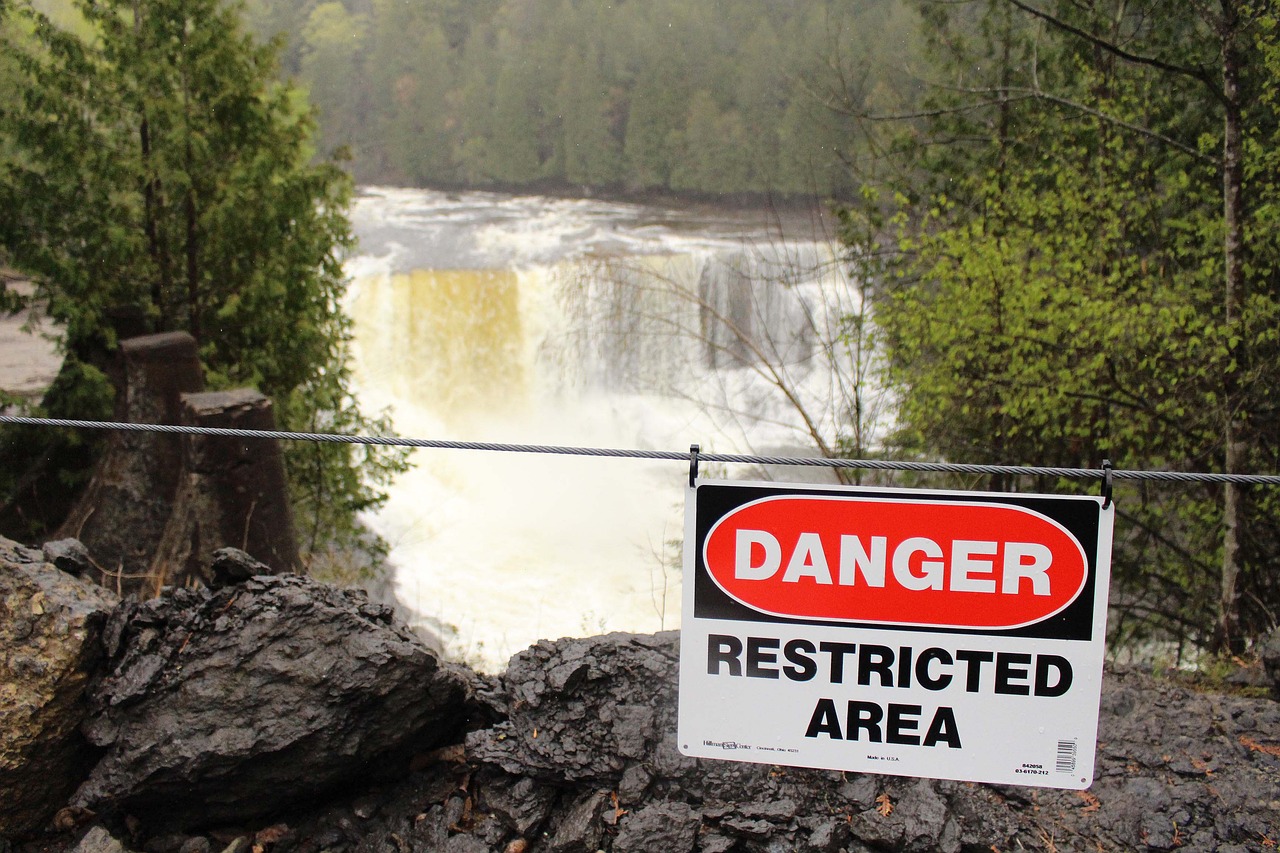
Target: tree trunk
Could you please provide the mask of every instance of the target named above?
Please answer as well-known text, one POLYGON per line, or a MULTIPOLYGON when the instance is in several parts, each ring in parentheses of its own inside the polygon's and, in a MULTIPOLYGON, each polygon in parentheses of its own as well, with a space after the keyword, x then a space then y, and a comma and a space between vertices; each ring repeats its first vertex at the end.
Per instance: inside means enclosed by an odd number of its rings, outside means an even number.
MULTIPOLYGON (((182 473, 166 526, 154 552, 149 573, 155 586, 210 583, 209 569, 213 551, 228 546, 239 548, 277 572, 298 570, 300 563, 281 447, 278 441, 202 435, 183 436, 182 473)), ((277 427, 271 401, 255 390, 237 390, 182 395, 182 423, 189 426, 274 431, 277 427)))
MULTIPOLYGON (((1224 216, 1224 314, 1228 341, 1230 365, 1225 374, 1224 391, 1224 465, 1226 474, 1242 474, 1245 462, 1245 450, 1243 414, 1240 398, 1240 373, 1246 357, 1246 343, 1240 327, 1245 285, 1243 262, 1243 188, 1244 176, 1242 127, 1243 121, 1240 88, 1240 58, 1237 42, 1240 29, 1238 0, 1221 0, 1222 90, 1224 105, 1223 182, 1224 216)), ((1242 651, 1242 639, 1238 633, 1240 557, 1240 536, 1243 525, 1241 485, 1226 483, 1223 493, 1224 532, 1219 620, 1213 645, 1217 652, 1242 651)))
MULTIPOLYGON (((119 594, 151 591, 147 576, 149 562, 167 522, 180 477, 183 444, 177 435, 141 432, 113 432, 90 481, 54 538, 78 537, 99 562, 104 575, 96 579, 119 594)), ((117 397, 116 420, 139 424, 178 424, 182 394, 203 390, 204 381, 194 339, 184 331, 129 339, 120 343, 120 356, 125 382, 117 397)))

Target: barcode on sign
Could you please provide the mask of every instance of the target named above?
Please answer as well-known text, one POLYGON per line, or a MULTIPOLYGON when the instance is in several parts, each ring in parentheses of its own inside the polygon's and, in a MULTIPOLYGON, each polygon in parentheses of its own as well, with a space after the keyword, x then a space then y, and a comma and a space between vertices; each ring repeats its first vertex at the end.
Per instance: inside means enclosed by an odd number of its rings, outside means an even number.
POLYGON ((1074 773, 1076 768, 1077 745, 1075 741, 1067 740, 1059 740, 1057 748, 1056 770, 1060 773, 1074 773))

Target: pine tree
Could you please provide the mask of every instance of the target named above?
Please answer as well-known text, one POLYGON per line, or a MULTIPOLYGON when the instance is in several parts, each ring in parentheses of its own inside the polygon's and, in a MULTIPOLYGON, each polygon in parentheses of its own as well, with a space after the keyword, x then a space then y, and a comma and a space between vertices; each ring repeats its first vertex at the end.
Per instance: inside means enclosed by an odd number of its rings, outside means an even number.
POLYGON ((300 79, 307 87, 310 101, 325 104, 320 123, 319 145, 322 152, 333 152, 342 147, 355 148, 365 135, 360 131, 365 123, 362 85, 363 68, 362 57, 368 26, 367 16, 350 14, 340 2, 334 0, 316 5, 302 31, 302 50, 300 64, 300 79))
MULTIPOLYGON (((2 48, 18 60, 21 107, 0 114, 0 128, 13 145, 0 164, 0 242, 16 266, 32 276, 52 318, 64 325, 68 365, 83 365, 54 396, 66 400, 101 399, 105 379, 93 368, 116 346, 118 318, 128 316, 134 331, 186 331, 196 338, 210 387, 251 385, 274 398, 283 428, 381 429, 360 412, 351 396, 348 362, 349 322, 339 309, 345 286, 342 261, 353 240, 346 214, 352 183, 333 161, 312 162, 314 119, 297 91, 276 83, 276 48, 260 46, 242 27, 240 7, 215 0, 78 0, 93 37, 83 38, 61 30, 27 7, 13 10, 18 29, 35 33, 31 41, 8 38, 2 48)), ((305 541, 356 535, 356 512, 384 499, 378 487, 403 464, 403 455, 293 444, 286 455, 305 541)))

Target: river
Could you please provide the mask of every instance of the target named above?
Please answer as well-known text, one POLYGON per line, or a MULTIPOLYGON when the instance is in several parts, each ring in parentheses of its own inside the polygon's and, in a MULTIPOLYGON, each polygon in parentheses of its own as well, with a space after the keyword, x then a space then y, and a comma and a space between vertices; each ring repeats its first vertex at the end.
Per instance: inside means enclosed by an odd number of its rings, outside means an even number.
MULTIPOLYGON (((670 208, 600 201, 365 187, 352 210, 360 250, 347 266, 353 280, 345 306, 354 321, 355 378, 361 404, 368 412, 389 408, 399 434, 428 439, 687 451, 692 442, 713 451, 812 454, 835 441, 847 421, 855 369, 866 360, 842 335, 861 306, 823 216, 670 208)), ((681 463, 450 450, 417 450, 411 470, 392 486, 388 504, 368 521, 390 544, 397 592, 422 625, 440 634, 448 654, 489 671, 501 671, 510 655, 541 639, 621 630, 646 632, 679 626, 681 514, 688 466, 681 463)), ((703 474, 822 480, 824 469, 726 470, 704 465, 703 474)))

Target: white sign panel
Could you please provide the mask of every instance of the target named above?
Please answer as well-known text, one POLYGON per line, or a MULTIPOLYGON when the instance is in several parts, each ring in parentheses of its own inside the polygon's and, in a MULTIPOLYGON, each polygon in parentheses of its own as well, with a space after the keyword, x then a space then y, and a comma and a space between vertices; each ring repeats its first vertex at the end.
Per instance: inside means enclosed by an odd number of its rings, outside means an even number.
POLYGON ((679 744, 688 756, 924 777, 1081 789, 1092 782, 1101 685, 1114 506, 1103 509, 1101 498, 854 488, 698 481, 686 503, 684 596, 680 663, 679 744))

